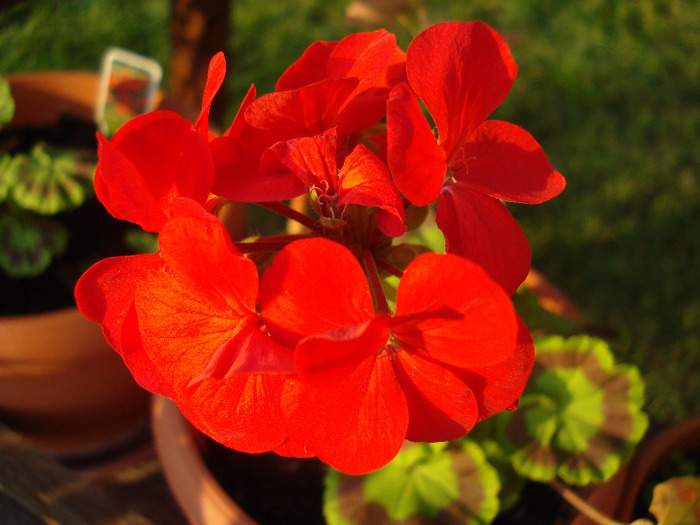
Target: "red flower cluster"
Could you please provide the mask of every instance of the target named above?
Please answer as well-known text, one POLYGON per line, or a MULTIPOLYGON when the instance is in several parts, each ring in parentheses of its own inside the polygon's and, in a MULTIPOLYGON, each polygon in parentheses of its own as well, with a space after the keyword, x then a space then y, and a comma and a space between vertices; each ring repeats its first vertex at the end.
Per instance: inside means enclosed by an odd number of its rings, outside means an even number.
POLYGON ((158 253, 105 259, 88 270, 76 286, 77 305, 88 317, 100 323, 107 338, 145 389, 175 399, 185 416, 202 431, 223 444, 245 452, 274 451, 282 455, 315 456, 347 473, 367 473, 391 461, 405 440, 446 441, 465 435, 477 421, 516 405, 533 362, 533 346, 527 330, 514 311, 509 297, 523 280, 531 264, 527 240, 500 200, 535 204, 556 196, 566 184, 529 133, 509 123, 485 120, 508 93, 517 70, 505 42, 481 22, 434 25, 418 36, 404 54, 387 31, 355 34, 335 43, 316 42, 280 77, 275 92, 258 98, 252 87, 229 129, 217 137, 208 130, 209 107, 224 78, 225 66, 221 53, 212 60, 202 110, 194 126, 174 113, 162 111, 134 118, 108 140, 99 136, 99 159, 94 185, 101 203, 115 216, 160 234, 158 253), (236 243, 212 211, 219 199, 266 204, 309 194, 311 211, 302 217, 279 201, 273 207, 308 226, 312 234, 236 243), (406 231, 406 209, 437 202, 437 222, 446 237, 448 254, 427 253, 413 257, 404 269, 390 263, 394 240, 406 231), (394 306, 389 307, 382 284, 389 274, 400 277, 394 306), (270 251, 269 265, 246 254, 270 251), (417 100, 426 106, 437 130, 436 137, 417 100))

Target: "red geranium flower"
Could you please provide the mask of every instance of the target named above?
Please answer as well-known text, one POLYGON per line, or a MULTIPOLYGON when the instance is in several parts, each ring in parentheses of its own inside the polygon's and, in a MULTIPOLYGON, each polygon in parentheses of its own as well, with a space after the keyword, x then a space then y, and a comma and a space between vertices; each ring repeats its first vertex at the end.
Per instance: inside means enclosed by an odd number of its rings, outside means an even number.
POLYGON ((324 134, 277 143, 272 149, 276 154, 280 162, 289 168, 306 186, 315 192, 322 216, 341 219, 346 205, 358 205, 379 208, 375 213, 379 229, 387 235, 395 237, 402 235, 405 231, 403 206, 400 194, 383 162, 363 145, 357 145, 345 159, 339 171, 336 162, 338 146, 337 130, 334 128, 324 134))
POLYGON ((264 152, 278 142, 319 135, 335 127, 344 145, 346 136, 365 130, 382 119, 386 111, 386 101, 391 87, 405 78, 403 54, 397 46, 394 35, 382 30, 377 32, 351 35, 337 43, 318 43, 310 47, 300 60, 291 66, 278 82, 277 91, 250 102, 244 112, 245 123, 236 137, 226 136, 213 140, 211 145, 217 170, 214 192, 232 200, 248 202, 283 200, 301 195, 306 189, 297 177, 273 155, 264 152))
POLYGON ((263 276, 261 287, 262 316, 272 337, 295 350, 295 361, 301 380, 287 383, 282 398, 289 436, 324 461, 345 472, 357 474, 380 468, 394 457, 405 438, 418 441, 446 441, 465 435, 477 420, 514 405, 523 387, 532 363, 533 350, 526 334, 518 341, 519 322, 507 295, 475 264, 455 255, 428 254, 417 257, 408 267, 399 284, 395 315, 375 311, 368 282, 359 263, 345 246, 320 238, 296 241, 280 252, 263 276), (510 373, 503 374, 506 365, 510 373))
POLYGON ((464 23, 455 22, 434 25, 417 36, 408 48, 406 64, 409 85, 401 84, 392 91, 387 112, 389 166, 395 181, 405 197, 420 207, 438 199, 437 223, 445 236, 448 252, 463 255, 479 263, 511 295, 529 272, 530 250, 524 234, 500 200, 531 204, 544 202, 560 193, 566 184, 564 178, 552 168, 542 149, 529 133, 513 124, 484 120, 504 99, 512 86, 517 69, 507 45, 494 30, 480 22, 464 23), (438 133, 437 141, 421 111, 416 96, 424 103, 433 119, 438 133))
POLYGON ((190 199, 177 199, 174 205, 177 216, 166 223, 159 238, 159 254, 109 259, 94 266, 82 278, 76 289, 78 304, 86 315, 101 323, 110 341, 121 354, 137 381, 148 389, 175 399, 186 417, 203 431, 218 441, 241 451, 260 452, 274 449, 286 441, 280 405, 280 393, 286 377, 278 372, 294 373, 292 352, 267 336, 256 308, 258 293, 258 274, 255 264, 241 255, 231 242, 223 224, 190 199), (274 367, 275 375, 265 374, 267 367, 274 367))

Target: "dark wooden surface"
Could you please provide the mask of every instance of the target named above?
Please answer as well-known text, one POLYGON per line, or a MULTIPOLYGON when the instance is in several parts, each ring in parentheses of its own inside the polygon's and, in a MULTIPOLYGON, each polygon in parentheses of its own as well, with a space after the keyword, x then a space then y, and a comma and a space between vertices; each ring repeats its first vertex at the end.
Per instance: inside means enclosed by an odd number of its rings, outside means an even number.
POLYGON ((103 465, 91 465, 91 469, 81 471, 67 467, 48 455, 30 446, 18 435, 0 423, 0 525, 187 525, 186 520, 173 500, 162 474, 158 460, 148 443, 139 445, 139 450, 121 451, 122 458, 112 458, 103 465))

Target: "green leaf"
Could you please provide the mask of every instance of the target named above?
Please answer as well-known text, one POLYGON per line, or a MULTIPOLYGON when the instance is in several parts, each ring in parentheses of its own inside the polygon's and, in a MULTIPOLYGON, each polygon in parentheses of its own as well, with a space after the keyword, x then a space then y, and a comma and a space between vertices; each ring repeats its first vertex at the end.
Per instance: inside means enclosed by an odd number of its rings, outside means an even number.
POLYGON ((326 479, 326 490, 324 496, 324 512, 329 525, 390 524, 424 524, 442 521, 478 525, 489 523, 497 514, 499 507, 498 494, 500 487, 498 473, 486 460, 485 454, 476 443, 466 440, 461 440, 448 444, 407 444, 391 463, 378 471, 359 477, 346 475, 331 469, 326 479))
POLYGON ((11 92, 9 82, 4 77, 0 76, 0 129, 12 121, 15 109, 15 104, 11 92))
POLYGON ((5 200, 11 188, 14 184, 14 174, 9 169, 10 165, 12 161, 12 157, 8 154, 0 153, 0 202, 5 200))
POLYGON ((658 525, 700 525, 700 478, 693 476, 685 476, 671 479, 658 485, 654 488, 652 502, 650 506, 650 512, 658 519, 658 525))
POLYGON ((382 505, 391 519, 402 520, 414 515, 434 516, 440 508, 447 505, 457 497, 457 482, 455 473, 451 468, 451 459, 448 454, 425 445, 416 445, 408 448, 384 468, 368 475, 365 480, 364 486, 366 498, 382 505))
POLYGON ((451 522, 463 523, 469 525, 484 525, 490 523, 497 515, 500 509, 499 493, 501 489, 501 483, 498 471, 488 461, 485 453, 478 444, 470 440, 463 440, 462 448, 453 454, 453 467, 456 471, 459 484, 459 496, 457 501, 442 512, 455 518, 451 522))
POLYGON ((55 256, 64 252, 66 247, 69 234, 68 230, 61 224, 49 218, 40 217, 24 212, 13 213, 9 212, 0 216, 0 266, 10 277, 32 277, 40 274, 48 267, 55 256))
POLYGON ((642 381, 637 368, 627 365, 616 365, 611 351, 605 341, 587 336, 576 336, 565 339, 556 335, 536 340, 536 363, 517 412, 500 415, 502 438, 509 444, 514 469, 520 474, 533 480, 547 482, 558 476, 569 484, 584 485, 609 479, 629 457, 646 430, 648 418, 641 410, 644 400, 642 381))
MULTIPOLYGON (((496 470, 501 488, 498 494, 498 512, 502 512, 515 505, 520 498, 520 494, 525 484, 525 479, 514 470, 511 461, 510 455, 506 454, 498 440, 489 437, 485 437, 476 441, 483 451, 487 462, 496 470)), ((479 425, 492 422, 494 418, 480 422, 479 425)), ((474 429, 469 434, 470 438, 473 438, 474 429)))
POLYGON ((53 148, 44 143, 38 143, 28 155, 24 154, 16 155, 7 169, 14 182, 11 192, 11 198, 20 207, 44 215, 50 215, 80 206, 91 192, 91 184, 95 164, 91 152, 64 151, 53 148))

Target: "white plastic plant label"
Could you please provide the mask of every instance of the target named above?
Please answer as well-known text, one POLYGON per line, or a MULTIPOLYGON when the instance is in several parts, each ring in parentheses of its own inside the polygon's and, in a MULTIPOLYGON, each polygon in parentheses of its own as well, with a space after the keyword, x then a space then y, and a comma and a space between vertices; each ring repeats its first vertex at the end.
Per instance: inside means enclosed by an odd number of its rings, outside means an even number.
POLYGON ((150 58, 119 48, 114 47, 108 49, 103 56, 100 77, 100 82, 95 111, 95 121, 100 132, 107 137, 111 136, 120 126, 135 116, 152 111, 155 107, 158 91, 162 78, 162 68, 158 62, 150 58))

